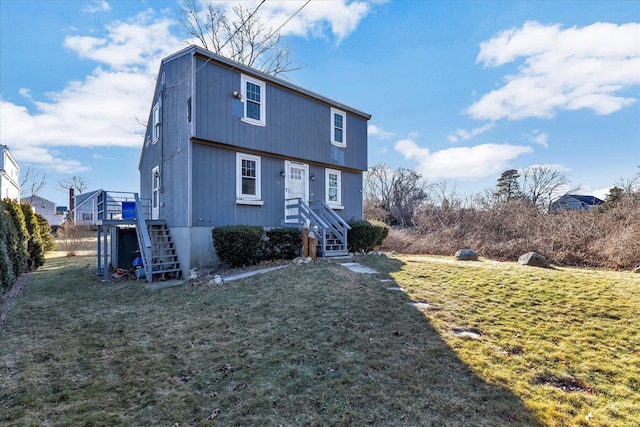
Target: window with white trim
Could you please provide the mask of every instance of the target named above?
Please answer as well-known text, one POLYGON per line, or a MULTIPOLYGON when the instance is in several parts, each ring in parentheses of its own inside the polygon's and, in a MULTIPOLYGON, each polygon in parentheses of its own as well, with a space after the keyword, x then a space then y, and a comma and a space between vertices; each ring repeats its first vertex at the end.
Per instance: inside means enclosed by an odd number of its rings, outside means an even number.
POLYGON ((245 204, 262 205, 261 194, 261 157, 242 153, 236 153, 236 203, 241 204, 245 204))
POLYGON ((346 113, 337 109, 331 108, 331 143, 338 146, 342 147, 346 147, 346 113))
POLYGON ((341 200, 341 171, 337 170, 330 169, 326 169, 325 183, 326 189, 325 200, 329 206, 335 209, 341 209, 343 208, 341 200))
POLYGON ((153 121, 152 134, 152 142, 155 143, 159 140, 160 136, 160 125, 161 127, 160 118, 160 107, 159 103, 156 103, 153 108, 152 123, 153 121))
POLYGON ((244 116, 242 120, 248 123, 264 126, 266 125, 265 114, 266 96, 266 86, 264 82, 242 75, 241 78, 242 94, 242 98, 244 101, 244 116))

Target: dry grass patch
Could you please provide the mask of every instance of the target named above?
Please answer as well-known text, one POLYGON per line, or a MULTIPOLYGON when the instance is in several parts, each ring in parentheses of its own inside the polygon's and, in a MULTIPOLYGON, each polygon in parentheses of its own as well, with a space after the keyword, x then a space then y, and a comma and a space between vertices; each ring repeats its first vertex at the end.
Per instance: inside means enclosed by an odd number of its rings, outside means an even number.
POLYGON ((615 426, 637 425, 640 415, 640 275, 627 272, 601 271, 569 268, 543 269, 485 260, 476 262, 456 261, 449 257, 407 255, 392 259, 369 257, 362 261, 380 271, 388 270, 412 300, 421 302, 421 311, 461 360, 486 382, 507 388, 520 397, 541 421, 550 426, 582 425, 615 426), (462 330, 474 331, 477 336, 455 333, 462 330))
MULTIPOLYGON (((393 292, 375 276, 352 273, 343 267, 323 262, 295 266, 220 286, 189 285, 152 292, 135 282, 101 284, 91 268, 86 268, 87 257, 51 258, 43 268, 30 276, 0 335, 0 424, 11 426, 50 425, 126 425, 317 426, 379 425, 390 426, 535 426, 541 424, 506 386, 484 381, 465 364, 402 292, 393 292)), ((401 262, 384 259, 386 269, 401 269, 401 262)))

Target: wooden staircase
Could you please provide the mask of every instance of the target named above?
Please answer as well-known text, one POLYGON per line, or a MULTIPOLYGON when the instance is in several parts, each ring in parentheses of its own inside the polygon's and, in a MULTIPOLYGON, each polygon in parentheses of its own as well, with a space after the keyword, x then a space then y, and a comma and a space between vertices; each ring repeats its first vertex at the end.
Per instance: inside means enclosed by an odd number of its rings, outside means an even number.
POLYGON ((181 278, 182 274, 176 250, 172 241, 169 229, 165 220, 145 220, 145 216, 142 211, 141 203, 137 194, 135 194, 136 226, 137 237, 146 278, 147 282, 151 283, 155 277, 161 280, 173 278, 181 278))
POLYGON ((310 226, 316 230, 318 243, 317 254, 323 257, 332 257, 348 255, 347 232, 351 227, 323 201, 315 201, 308 204, 304 200, 297 198, 285 200, 285 207, 289 209, 295 209, 296 215, 288 216, 284 220, 295 220, 292 223, 286 222, 286 225, 302 226, 306 221, 310 221, 310 226))
POLYGON ((165 221, 147 221, 150 242, 151 241, 150 255, 151 277, 159 275, 161 280, 181 277, 181 270, 177 253, 171 238, 170 231, 165 221))

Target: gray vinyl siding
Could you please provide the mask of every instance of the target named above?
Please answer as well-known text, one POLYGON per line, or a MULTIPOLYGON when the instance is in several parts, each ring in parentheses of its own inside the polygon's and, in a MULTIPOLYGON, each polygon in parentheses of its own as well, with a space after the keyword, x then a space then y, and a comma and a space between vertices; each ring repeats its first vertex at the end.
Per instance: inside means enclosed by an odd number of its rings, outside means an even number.
POLYGON ((189 148, 192 124, 188 122, 187 111, 188 100, 192 92, 191 67, 192 59, 191 55, 184 55, 162 65, 158 77, 148 121, 144 147, 140 165, 140 178, 141 198, 146 199, 150 204, 152 188, 152 179, 151 174, 154 167, 159 165, 161 173, 160 218, 166 220, 172 226, 188 226, 188 188, 189 148), (161 99, 161 131, 159 140, 153 144, 152 139, 153 118, 152 114, 154 105, 161 99), (163 72, 165 81, 163 86, 162 79, 163 72))
MULTIPOLYGON (((261 185, 262 206, 241 205, 236 203, 236 151, 202 144, 193 143, 193 158, 192 181, 193 200, 192 223, 194 227, 213 227, 227 225, 258 225, 268 227, 282 226, 284 219, 284 198, 285 178, 280 175, 284 168, 284 160, 263 155, 261 159, 261 185)), ((347 220, 362 217, 362 174, 358 172, 342 171, 342 201, 345 209, 336 212, 347 220)), ((325 167, 310 164, 309 175, 317 178, 309 183, 310 200, 324 200, 325 190, 325 167)))
POLYGON ((346 148, 340 148, 331 144, 331 104, 307 97, 259 78, 254 78, 266 82, 266 126, 253 125, 242 121, 239 112, 243 110, 242 100, 238 100, 232 95, 234 91, 241 92, 241 72, 236 69, 229 69, 212 62, 207 63, 198 57, 196 63, 197 74, 196 79, 197 98, 195 106, 195 136, 201 139, 289 157, 290 158, 359 170, 367 170, 367 119, 346 111, 346 148))

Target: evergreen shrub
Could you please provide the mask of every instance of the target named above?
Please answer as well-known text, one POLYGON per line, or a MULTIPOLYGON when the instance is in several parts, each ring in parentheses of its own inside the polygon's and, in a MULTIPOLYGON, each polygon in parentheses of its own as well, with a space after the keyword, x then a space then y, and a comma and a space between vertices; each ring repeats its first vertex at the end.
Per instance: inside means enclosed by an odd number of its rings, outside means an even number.
POLYGON ((347 222, 351 226, 351 230, 348 231, 348 248, 349 252, 362 252, 367 253, 382 245, 388 236, 389 228, 382 223, 374 223, 364 220, 359 220, 353 219, 347 222))
POLYGON ((21 204, 20 207, 24 216, 25 223, 29 236, 28 241, 29 265, 29 269, 36 269, 44 264, 45 260, 45 254, 43 242, 41 237, 39 224, 31 204, 21 204))
POLYGON ((39 225, 40 235, 43 243, 43 247, 45 252, 49 252, 55 250, 56 246, 56 243, 52 233, 52 230, 50 225, 46 218, 42 214, 35 213, 39 225))
POLYGON ((240 225, 219 227, 212 229, 213 245, 220 262, 231 267, 238 267, 256 264, 262 260, 285 259, 292 259, 298 255, 301 245, 301 230, 294 228, 275 228, 265 231, 262 227, 240 225))
POLYGON ((302 234, 300 229, 296 228, 273 228, 265 232, 267 238, 263 240, 264 244, 263 254, 266 259, 292 259, 299 255, 302 242, 302 234))
POLYGON ((262 243, 264 231, 262 227, 254 226, 225 226, 214 228, 212 231, 213 244, 218 258, 223 264, 233 267, 238 267, 256 264, 260 259, 262 243))

